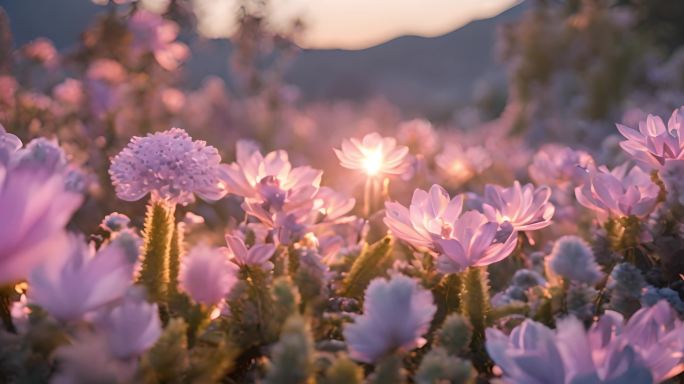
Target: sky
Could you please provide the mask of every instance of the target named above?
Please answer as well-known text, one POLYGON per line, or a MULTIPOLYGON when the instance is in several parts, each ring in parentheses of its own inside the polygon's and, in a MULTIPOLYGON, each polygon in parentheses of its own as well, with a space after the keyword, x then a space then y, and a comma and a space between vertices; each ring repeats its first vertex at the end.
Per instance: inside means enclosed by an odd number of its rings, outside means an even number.
MULTIPOLYGON (((372 46, 402 35, 437 36, 451 31, 475 19, 486 18, 497 14, 516 4, 520 0, 271 0, 272 17, 278 25, 297 16, 301 17, 306 25, 306 31, 299 44, 306 48, 327 48, 360 49, 372 46)), ((234 27, 225 20, 231 20, 236 6, 236 0, 193 0, 198 7, 203 10, 200 28, 208 35, 217 37, 229 35, 234 27)))

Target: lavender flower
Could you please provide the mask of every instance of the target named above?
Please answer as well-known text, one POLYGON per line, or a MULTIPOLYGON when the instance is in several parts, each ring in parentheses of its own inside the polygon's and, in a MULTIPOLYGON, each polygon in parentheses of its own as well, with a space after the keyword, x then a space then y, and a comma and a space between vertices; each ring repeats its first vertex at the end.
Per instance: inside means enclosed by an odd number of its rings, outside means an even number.
POLYGON ((658 186, 652 182, 650 176, 638 167, 634 167, 628 172, 626 163, 610 171, 605 166, 597 169, 590 169, 585 184, 575 189, 575 194, 579 203, 588 208, 597 212, 602 220, 610 216, 620 217, 632 215, 638 217, 644 217, 651 213, 656 204, 659 191, 658 186))
POLYGON ((12 134, 7 132, 0 123, 0 164, 8 164, 11 157, 22 147, 22 143, 20 139, 16 136, 12 134))
POLYGON ((179 31, 178 25, 172 21, 164 19, 162 16, 144 10, 136 12, 130 19, 128 26, 133 35, 133 43, 132 50, 135 56, 140 56, 148 52, 151 52, 158 64, 163 68, 170 71, 176 69, 181 62, 188 56, 188 49, 186 45, 175 41, 179 31))
POLYGON ((585 283, 592 285, 596 283, 601 279, 603 275, 595 259, 593 252, 588 244, 582 239, 576 236, 569 235, 562 237, 556 241, 548 260, 548 266, 554 273, 570 280, 585 283))
POLYGON ((112 355, 119 359, 127 359, 140 356, 147 350, 152 347, 161 335, 162 331, 157 305, 146 301, 143 294, 137 290, 133 288, 120 304, 110 310, 100 319, 98 324, 105 333, 109 349, 112 355))
POLYGON ((109 172, 116 190, 117 196, 123 200, 130 201, 138 200, 150 192, 153 198, 167 199, 173 202, 185 205, 194 201, 194 194, 211 201, 221 199, 227 192, 226 187, 221 178, 224 165, 220 164, 221 159, 216 148, 209 146, 203 141, 194 141, 183 129, 173 128, 166 131, 147 135, 146 137, 134 137, 128 145, 113 159, 109 172))
POLYGON ((56 174, 49 174, 46 170, 29 165, 9 169, 0 164, 0 226, 0 284, 6 284, 26 278, 34 267, 43 259, 52 254, 68 249, 68 241, 64 228, 69 219, 81 202, 81 196, 65 190, 63 176, 56 174))
POLYGON ((489 220, 500 223, 510 223, 515 231, 529 231, 541 229, 549 226, 555 210, 554 206, 548 202, 552 191, 547 187, 540 187, 535 189, 532 184, 527 184, 523 186, 516 180, 511 188, 503 188, 499 186, 489 185, 485 186, 485 199, 483 207, 485 214, 489 220))
POLYGON ((667 159, 684 159, 684 106, 673 112, 666 127, 662 119, 656 116, 648 115, 645 121, 640 121, 638 131, 617 123, 618 131, 627 139, 619 144, 636 161, 647 170, 652 169, 661 169, 667 159))
POLYGON ((224 297, 228 294, 237 280, 235 273, 235 269, 229 262, 225 254, 218 249, 213 249, 203 245, 199 245, 190 250, 183 260, 179 275, 180 287, 195 301, 209 306, 219 304, 224 297))
POLYGON ((568 184, 577 184, 582 182, 586 168, 593 164, 593 159, 588 153, 578 150, 574 150, 568 147, 550 144, 544 147, 535 154, 532 163, 529 167, 529 175, 537 184, 562 186, 568 184))
POLYGON ((351 357, 355 360, 372 363, 396 349, 407 351, 424 345, 426 341, 421 336, 427 332, 433 316, 436 311, 430 292, 419 286, 415 280, 401 275, 396 275, 388 281, 380 278, 371 281, 365 293, 364 306, 364 313, 355 317, 354 322, 345 326, 343 333, 348 345, 351 357))
POLYGON ((127 228, 130 222, 130 218, 122 213, 115 212, 105 216, 99 227, 110 232, 117 232, 127 228))
POLYGON ((341 166, 345 168, 362 171, 369 176, 388 175, 396 175, 404 172, 406 165, 405 159, 408 154, 408 147, 404 146, 397 146, 396 139, 389 137, 382 137, 376 132, 365 135, 361 141, 354 138, 342 142, 341 149, 334 148, 334 152, 340 161, 341 166))
POLYGON ((667 198, 669 203, 674 204, 678 204, 684 206, 684 178, 681 176, 684 175, 684 160, 666 160, 664 165, 660 171, 659 175, 663 182, 667 191, 667 198))
POLYGON ((83 243, 79 237, 71 237, 68 254, 46 262, 35 269, 29 277, 30 290, 28 296, 29 301, 41 306, 57 319, 67 321, 82 319, 84 315, 122 297, 131 284, 133 273, 133 264, 128 260, 125 249, 114 243, 97 251, 83 243))
POLYGON ((531 320, 526 320, 508 336, 491 327, 486 332, 486 346, 490 356, 502 370, 506 381, 514 383, 616 383, 628 382, 643 383, 660 382, 677 375, 684 370, 682 357, 684 350, 683 326, 667 303, 662 301, 656 307, 640 310, 624 325, 622 315, 609 311, 587 330, 579 320, 572 316, 558 321, 555 332, 531 320))
POLYGON ((248 250, 243 241, 243 240, 236 236, 226 235, 225 238, 233 262, 239 266, 255 266, 267 271, 273 270, 274 265, 270 260, 276 249, 274 245, 270 244, 260 244, 254 245, 248 250))

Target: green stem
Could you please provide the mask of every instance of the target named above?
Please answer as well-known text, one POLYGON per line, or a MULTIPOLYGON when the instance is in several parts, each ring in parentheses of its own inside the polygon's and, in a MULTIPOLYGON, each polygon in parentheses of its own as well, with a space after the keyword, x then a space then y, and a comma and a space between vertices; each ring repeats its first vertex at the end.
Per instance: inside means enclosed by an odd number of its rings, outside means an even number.
POLYGON ((146 288, 149 298, 159 303, 161 309, 166 303, 169 290, 170 272, 169 256, 174 229, 174 214, 175 206, 159 199, 151 202, 148 207, 144 230, 144 241, 142 265, 138 278, 138 282, 142 284, 146 288))
POLYGON ((183 255, 185 250, 184 247, 184 225, 180 222, 175 228, 170 242, 169 257, 169 284, 168 288, 170 297, 178 293, 178 279, 181 261, 183 255))
POLYGON ((462 314, 469 319, 473 327, 473 336, 471 342, 471 351, 473 363, 480 372, 489 372, 492 365, 485 350, 484 342, 485 340, 485 330, 489 320, 490 305, 489 298, 489 286, 488 275, 486 267, 470 267, 463 273, 460 304, 462 314))

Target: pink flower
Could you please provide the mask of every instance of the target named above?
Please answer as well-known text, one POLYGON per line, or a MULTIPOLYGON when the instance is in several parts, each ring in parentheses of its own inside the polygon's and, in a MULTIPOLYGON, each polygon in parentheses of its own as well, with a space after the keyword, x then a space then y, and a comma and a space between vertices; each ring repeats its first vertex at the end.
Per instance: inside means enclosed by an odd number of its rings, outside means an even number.
POLYGON ((183 258, 179 276, 180 287, 184 291, 195 301, 206 305, 214 305, 219 304, 230 291, 237 281, 236 273, 234 266, 228 262, 226 255, 218 249, 214 249, 204 245, 199 245, 190 250, 187 255, 183 258))
POLYGON ((541 229, 549 226, 555 210, 554 206, 548 202, 552 192, 548 186, 540 187, 535 189, 532 184, 527 184, 523 186, 516 180, 511 188, 503 188, 499 186, 491 185, 487 185, 485 188, 484 202, 483 209, 489 220, 501 223, 510 223, 515 231, 529 231, 541 229))
POLYGON ((363 315, 357 315, 353 323, 345 325, 343 333, 348 346, 350 356, 356 360, 368 363, 372 363, 396 349, 407 351, 424 345, 426 341, 422 336, 428 331, 431 321, 436 310, 431 293, 419 286, 415 280, 402 275, 395 275, 388 281, 381 278, 374 279, 369 285, 365 293, 363 315))
POLYGON ((0 245, 0 284, 7 284, 25 279, 37 264, 49 256, 69 249, 69 243, 64 227, 83 199, 80 195, 66 191, 64 178, 58 174, 51 174, 44 169, 31 164, 10 169, 0 163, 0 245))
POLYGON ((455 223, 462 211, 464 199, 462 195, 458 195, 451 199, 444 188, 435 184, 430 188, 429 192, 417 188, 413 194, 409 209, 396 202, 385 202, 386 214, 384 221, 393 235, 420 249, 436 250, 435 239, 448 238, 453 234, 455 223))
POLYGON ((133 137, 130 142, 112 161, 109 172, 118 197, 127 201, 137 201, 148 193, 152 193, 153 198, 160 198, 185 205, 195 201, 194 193, 210 202, 222 198, 228 192, 221 178, 225 164, 221 164, 221 158, 216 148, 209 146, 203 141, 194 141, 183 129, 173 128, 167 131, 150 134, 144 137, 133 137))
POLYGON ((492 165, 492 160, 489 154, 485 148, 480 146, 469 147, 466 149, 457 144, 450 144, 445 146, 444 150, 435 157, 435 162, 442 173, 446 176, 448 181, 454 185, 459 185, 468 181, 472 178, 480 174, 492 165))
POLYGON ((339 219, 353 209, 356 202, 354 198, 351 198, 328 187, 321 187, 315 196, 314 204, 313 208, 318 217, 314 220, 317 222, 324 221, 329 222, 333 222, 339 219))
POLYGON ((61 257, 46 262, 35 269, 29 278, 30 289, 28 293, 28 300, 39 305, 56 318, 65 321, 82 319, 84 315, 122 297, 131 284, 133 273, 133 263, 129 261, 125 249, 117 243, 112 243, 95 252, 94 248, 84 244, 80 238, 71 236, 68 253, 61 257))
POLYGON ((143 294, 133 288, 118 305, 107 311, 97 324, 101 330, 105 333, 109 350, 112 355, 119 359, 127 359, 140 356, 154 345, 162 333, 162 328, 157 305, 153 303, 148 303, 143 294))
POLYGON ((354 138, 342 141, 341 150, 335 148, 334 151, 342 166, 349 169, 360 170, 370 176, 385 175, 392 175, 401 174, 406 168, 407 164, 405 161, 408 154, 408 147, 404 146, 397 146, 395 138, 382 137, 377 133, 371 133, 364 136, 361 141, 354 138))
POLYGON ((476 211, 468 211, 454 222, 453 233, 447 238, 435 240, 441 252, 437 260, 437 269, 442 273, 453 273, 462 271, 469 267, 486 266, 502 260, 512 253, 517 243, 517 233, 502 231, 507 237, 502 242, 497 239, 499 232, 499 224, 488 220, 486 216, 476 211))
POLYGON ((28 59, 33 60, 41 64, 50 69, 56 67, 58 63, 59 57, 56 49, 51 41, 45 38, 39 38, 30 42, 24 46, 22 48, 23 53, 28 59))
POLYGON ((255 266, 267 271, 273 270, 274 265, 270 260, 276 249, 273 244, 255 244, 248 250, 243 241, 243 240, 236 236, 230 235, 226 235, 225 237, 232 261, 239 266, 255 266))
POLYGON ((594 169, 590 169, 585 184, 575 189, 576 198, 580 204, 599 213, 602 219, 609 216, 631 216, 644 217, 651 213, 657 202, 659 187, 651 181, 650 176, 638 167, 634 167, 628 172, 628 165, 626 163, 610 171, 604 166, 594 169))
POLYGON ((608 311, 586 331, 581 321, 572 316, 559 320, 555 332, 531 320, 526 320, 508 336, 493 328, 486 330, 486 346, 490 356, 503 371, 506 382, 519 383, 621 383, 625 382, 636 383, 662 382, 684 371, 684 328, 667 302, 663 300, 653 307, 639 310, 625 325, 621 315, 615 312, 608 311))
POLYGON ((673 112, 666 127, 662 119, 658 116, 648 115, 645 121, 639 122, 639 127, 638 131, 619 124, 617 124, 618 131, 627 139, 619 144, 636 161, 646 169, 660 169, 668 159, 684 159, 684 106, 673 112))
POLYGON ((562 187, 567 184, 580 184, 584 178, 586 172, 586 168, 593 164, 593 159, 589 154, 581 150, 577 150, 564 146, 551 144, 545 146, 534 155, 533 161, 529 168, 529 175, 536 184, 556 186, 562 187))
POLYGON ((175 22, 165 19, 161 16, 151 12, 138 10, 130 19, 128 24, 129 28, 133 35, 133 45, 132 50, 136 56, 140 56, 148 52, 152 53, 155 59, 162 68, 170 71, 176 69, 181 62, 187 58, 189 51, 186 45, 175 41, 179 31, 179 27, 175 22))
POLYGON ((14 155, 22 146, 22 142, 18 137, 13 134, 7 132, 0 123, 0 165, 4 164, 8 165, 10 160, 14 155))

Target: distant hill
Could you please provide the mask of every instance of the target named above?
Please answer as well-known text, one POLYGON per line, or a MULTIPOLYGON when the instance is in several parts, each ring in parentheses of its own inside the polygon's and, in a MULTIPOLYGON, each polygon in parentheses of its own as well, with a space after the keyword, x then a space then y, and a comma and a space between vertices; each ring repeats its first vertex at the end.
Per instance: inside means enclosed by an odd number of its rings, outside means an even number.
MULTIPOLYGON (((294 60, 286 75, 286 81, 299 87, 305 100, 353 99, 360 100, 375 96, 383 96, 407 110, 423 113, 430 109, 450 108, 469 99, 476 81, 486 76, 500 76, 502 70, 494 58, 494 49, 498 24, 517 19, 527 6, 524 2, 492 18, 474 21, 445 35, 434 37, 403 36, 363 50, 305 50, 294 60)), ((0 4, 9 14, 16 45, 21 45, 38 36, 48 36, 60 50, 74 45, 82 31, 102 9, 85 0, 0 0, 0 4)), ((228 41, 209 41, 199 39, 190 43, 194 54, 186 66, 186 76, 189 86, 197 86, 206 75, 217 75, 230 82, 227 69, 231 47, 228 41)))

